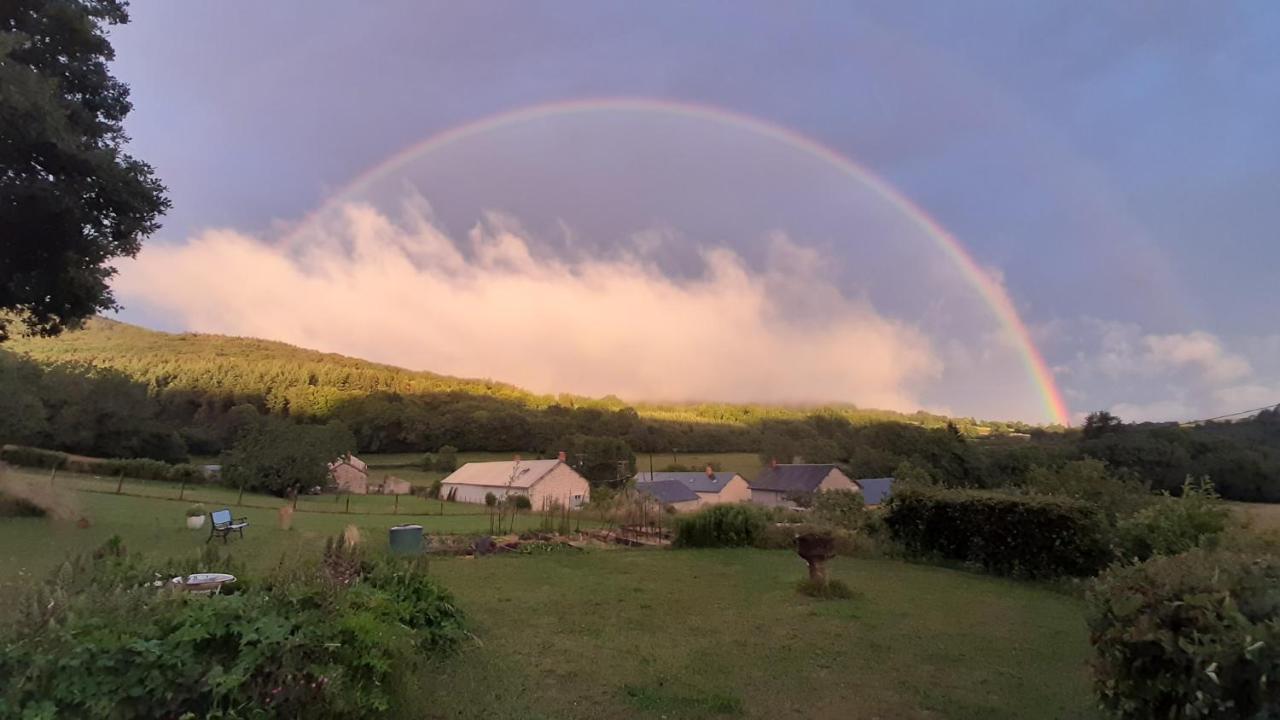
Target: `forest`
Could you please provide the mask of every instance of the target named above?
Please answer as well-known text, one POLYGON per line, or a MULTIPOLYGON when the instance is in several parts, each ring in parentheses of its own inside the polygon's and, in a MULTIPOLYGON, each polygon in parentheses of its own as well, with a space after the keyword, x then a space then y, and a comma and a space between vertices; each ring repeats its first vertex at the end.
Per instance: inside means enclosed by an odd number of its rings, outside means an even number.
POLYGON ((753 452, 765 458, 842 463, 860 478, 918 471, 943 484, 970 487, 1022 486, 1033 469, 1094 457, 1158 490, 1176 491, 1188 476, 1212 478, 1224 498, 1280 502, 1280 411, 1267 411, 1250 420, 1188 427, 1125 424, 1102 413, 1082 430, 863 409, 851 406, 789 407, 743 404, 629 405, 616 398, 538 395, 504 383, 417 372, 261 340, 197 334, 168 334, 95 317, 81 329, 53 338, 13 338, 0 349, 0 441, 103 457, 142 457, 180 463, 191 455, 210 456, 229 450, 247 412, 310 425, 337 423, 349 430, 358 452, 430 452, 447 445, 465 451, 511 451, 536 455, 606 439, 625 443, 626 452, 753 452))

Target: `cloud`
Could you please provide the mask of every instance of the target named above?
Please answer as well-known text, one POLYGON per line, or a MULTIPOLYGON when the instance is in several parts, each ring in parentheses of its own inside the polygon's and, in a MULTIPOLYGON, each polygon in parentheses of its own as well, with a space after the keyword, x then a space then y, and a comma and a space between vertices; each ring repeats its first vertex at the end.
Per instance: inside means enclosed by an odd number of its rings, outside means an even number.
POLYGON ((1197 331, 1183 334, 1147 335, 1143 339, 1147 352, 1146 360, 1159 367, 1176 368, 1191 367, 1199 370, 1208 381, 1216 383, 1233 381, 1250 375, 1252 369, 1248 359, 1226 351, 1217 337, 1206 332, 1197 331))
POLYGON ((845 297, 825 275, 815 255, 780 236, 772 237, 768 269, 753 272, 738 254, 721 247, 700 251, 704 271, 694 278, 672 279, 637 253, 605 260, 544 258, 515 222, 491 217, 471 230, 464 242, 448 238, 420 208, 394 220, 366 205, 350 204, 286 242, 274 242, 229 230, 209 230, 182 244, 150 244, 136 260, 122 265, 115 289, 125 303, 167 313, 192 330, 273 338, 303 346, 454 375, 491 377, 539 391, 671 400, 848 401, 866 406, 910 410, 923 405, 915 389, 940 375, 942 368, 929 340, 917 329, 882 316, 866 299, 845 297))

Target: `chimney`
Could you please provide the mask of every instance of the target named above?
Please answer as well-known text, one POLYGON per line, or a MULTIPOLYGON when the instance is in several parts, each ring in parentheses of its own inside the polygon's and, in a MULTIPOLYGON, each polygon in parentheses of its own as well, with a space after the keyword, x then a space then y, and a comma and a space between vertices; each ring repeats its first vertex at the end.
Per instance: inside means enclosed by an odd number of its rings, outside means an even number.
POLYGON ((772 458, 770 462, 770 467, 773 468, 777 468, 778 464, 778 462, 776 458, 772 458))
POLYGON ((715 471, 711 464, 708 464, 705 469, 705 472, 708 478, 715 478, 715 471))
POLYGON ((559 451, 557 458, 559 462, 567 462, 567 455, 565 451, 559 451))

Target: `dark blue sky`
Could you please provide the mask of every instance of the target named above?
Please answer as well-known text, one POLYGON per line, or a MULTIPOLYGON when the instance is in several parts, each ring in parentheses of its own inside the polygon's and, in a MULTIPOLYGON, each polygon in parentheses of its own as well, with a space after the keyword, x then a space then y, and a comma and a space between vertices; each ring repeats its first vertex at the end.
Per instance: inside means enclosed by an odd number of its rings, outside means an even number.
MULTIPOLYGON (((1237 410, 1232 402, 1280 402, 1279 331, 1275 319, 1280 217, 1280 5, 1273 3, 986 3, 516 2, 423 3, 219 2, 134 2, 132 24, 115 32, 117 74, 132 86, 136 108, 128 123, 136 154, 153 163, 170 189, 175 206, 157 242, 176 243, 213 226, 260 234, 305 216, 359 172, 434 132, 520 106, 584 97, 635 96, 717 105, 798 131, 870 168, 930 213, 965 244, 981 264, 997 270, 1077 411, 1111 406, 1138 418, 1237 410)), ((923 398, 974 415, 1005 411, 955 395, 923 398)), ((135 302, 135 319, 182 325, 158 308, 135 302)), ((548 208, 548 218, 566 216, 533 190, 522 199, 548 208)), ((475 200, 504 211, 511 194, 475 200)))

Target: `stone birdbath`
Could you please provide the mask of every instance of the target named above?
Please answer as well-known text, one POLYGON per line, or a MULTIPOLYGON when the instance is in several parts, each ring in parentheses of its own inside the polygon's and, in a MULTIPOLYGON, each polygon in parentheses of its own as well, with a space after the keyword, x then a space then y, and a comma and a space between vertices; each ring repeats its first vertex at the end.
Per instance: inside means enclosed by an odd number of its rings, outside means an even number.
POLYGON ((819 531, 807 531, 796 535, 796 546, 798 555, 804 559, 808 565, 810 582, 817 587, 826 587, 828 583, 826 562, 836 556, 834 538, 829 532, 819 531))

